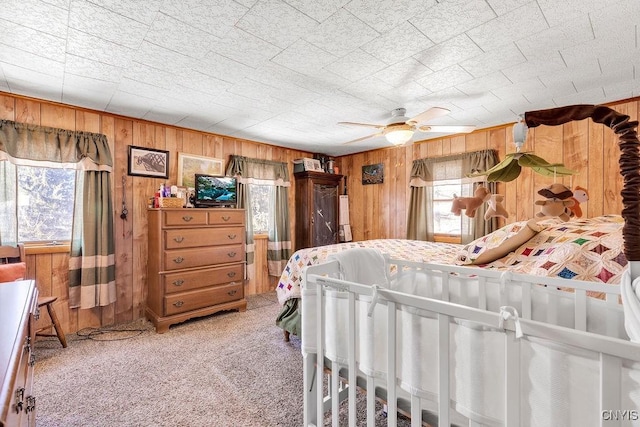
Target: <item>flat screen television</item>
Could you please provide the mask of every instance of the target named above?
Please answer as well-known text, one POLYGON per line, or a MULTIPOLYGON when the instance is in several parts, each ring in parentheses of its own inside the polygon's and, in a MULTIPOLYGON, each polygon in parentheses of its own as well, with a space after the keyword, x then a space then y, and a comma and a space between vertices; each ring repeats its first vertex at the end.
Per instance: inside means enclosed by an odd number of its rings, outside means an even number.
POLYGON ((237 181, 235 177, 218 176, 202 174, 195 174, 195 190, 194 207, 235 207, 237 203, 237 181))

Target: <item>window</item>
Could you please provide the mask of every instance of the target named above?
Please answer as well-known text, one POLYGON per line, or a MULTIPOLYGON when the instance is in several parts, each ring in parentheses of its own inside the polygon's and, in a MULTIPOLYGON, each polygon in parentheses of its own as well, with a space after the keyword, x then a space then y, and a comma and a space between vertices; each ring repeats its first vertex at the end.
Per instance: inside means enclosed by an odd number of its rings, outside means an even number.
POLYGON ((446 182, 434 183, 433 188, 433 204, 434 226, 434 234, 457 236, 461 236, 461 217, 453 214, 451 210, 454 195, 458 196, 462 195, 462 185, 460 180, 447 180, 446 182))
MULTIPOLYGON (((9 184, 13 179, 0 180, 6 190, 2 192, 4 200, 0 200, 0 204, 4 205, 0 211, 0 220, 4 224, 12 224, 16 218, 14 216, 17 211, 17 234, 14 238, 19 242, 38 242, 69 241, 71 237, 75 190, 75 170, 12 165, 5 163, 7 176, 16 176, 15 185, 9 184), (16 206, 15 211, 11 206, 16 206)), ((14 232, 3 230, 5 234, 13 234, 14 232)))
POLYGON ((269 230, 269 225, 272 221, 270 215, 271 211, 270 206, 274 206, 272 200, 274 196, 274 191, 275 187, 272 185, 256 184, 248 184, 250 189, 251 199, 251 205, 253 220, 253 230, 254 234, 267 234, 269 230))

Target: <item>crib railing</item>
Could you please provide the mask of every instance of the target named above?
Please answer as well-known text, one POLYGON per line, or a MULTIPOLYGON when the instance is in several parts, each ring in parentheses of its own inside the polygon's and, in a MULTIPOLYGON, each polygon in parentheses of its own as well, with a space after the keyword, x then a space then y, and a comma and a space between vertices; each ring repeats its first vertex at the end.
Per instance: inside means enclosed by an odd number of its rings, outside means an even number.
MULTIPOLYGON (((597 302, 614 312, 619 310, 616 287, 571 281, 561 282, 564 288, 573 287, 576 291, 572 295, 577 304, 574 329, 529 319, 534 314, 536 286, 548 285, 544 292, 555 295, 557 284, 556 280, 520 275, 505 276, 498 272, 466 267, 458 267, 390 260, 397 267, 393 280, 396 284, 405 278, 427 271, 437 289, 431 297, 418 296, 388 288, 364 285, 338 279, 336 261, 308 268, 303 282, 302 343, 304 362, 304 421, 306 426, 322 425, 326 412, 330 411, 332 426, 338 426, 339 410, 346 410, 350 426, 361 425, 356 416, 356 383, 366 390, 367 426, 374 426, 375 398, 382 396, 388 407, 387 425, 396 426, 399 406, 411 414, 411 426, 420 426, 425 419, 432 425, 448 426, 460 420, 469 425, 491 424, 495 419, 480 413, 475 408, 459 411, 459 384, 452 382, 453 372, 458 366, 457 351, 452 348, 452 331, 462 325, 472 325, 471 331, 489 331, 502 337, 498 341, 504 354, 503 372, 495 374, 493 381, 501 379, 502 413, 497 417, 507 426, 526 425, 530 410, 525 404, 527 372, 531 367, 523 364, 523 345, 543 343, 544 347, 570 349, 572 353, 595 355, 598 373, 597 410, 584 408, 601 417, 592 424, 618 425, 621 418, 637 415, 638 397, 629 397, 628 388, 638 387, 640 345, 601 334, 586 333, 588 313, 592 306, 585 292, 594 290, 612 295, 607 300, 597 302), (437 355, 435 399, 400 387, 399 370, 400 336, 404 325, 398 321, 404 311, 434 323, 433 350, 437 355), (357 343, 365 327, 362 314, 363 306, 368 313, 383 317, 386 324, 386 354, 373 354, 365 357, 385 359, 384 377, 362 373, 361 364, 367 348, 357 343), (327 385, 323 385, 322 376, 327 347, 326 336, 336 332, 325 329, 328 320, 328 309, 336 300, 340 300, 340 323, 335 323, 345 334, 344 350, 347 356, 329 362, 331 377, 327 385), (528 316, 519 316, 509 307, 490 312, 492 288, 509 290, 518 285, 523 291, 523 307, 530 307, 528 316), (454 297, 472 303, 480 302, 478 308, 440 300, 454 297), (477 292, 460 293, 461 283, 477 287, 477 292), (605 418, 612 413, 623 415, 605 418), (345 405, 339 406, 344 399, 348 400, 345 405)), ((550 411, 559 417, 568 416, 556 409, 550 411)), ((606 321, 621 322, 617 317, 605 317, 606 321)), ((604 330, 622 329, 617 324, 604 330)))

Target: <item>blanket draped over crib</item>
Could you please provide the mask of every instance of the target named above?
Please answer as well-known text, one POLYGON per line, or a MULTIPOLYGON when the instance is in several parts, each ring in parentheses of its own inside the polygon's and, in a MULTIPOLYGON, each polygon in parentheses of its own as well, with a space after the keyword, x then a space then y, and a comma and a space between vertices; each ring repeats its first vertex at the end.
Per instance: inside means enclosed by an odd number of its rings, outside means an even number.
MULTIPOLYGON (((623 251, 622 230, 625 222, 620 215, 607 215, 589 219, 576 219, 566 222, 555 219, 539 221, 542 231, 507 255, 481 267, 535 275, 616 284, 620 283, 623 272, 628 263, 623 251)), ((382 239, 338 244, 298 250, 291 257, 282 273, 276 290, 280 305, 293 298, 299 298, 303 267, 322 263, 332 255, 351 248, 373 248, 392 258, 420 262, 447 264, 463 264, 459 259, 473 257, 486 249, 495 247, 526 226, 526 221, 509 224, 496 231, 465 245, 397 239, 382 239)))

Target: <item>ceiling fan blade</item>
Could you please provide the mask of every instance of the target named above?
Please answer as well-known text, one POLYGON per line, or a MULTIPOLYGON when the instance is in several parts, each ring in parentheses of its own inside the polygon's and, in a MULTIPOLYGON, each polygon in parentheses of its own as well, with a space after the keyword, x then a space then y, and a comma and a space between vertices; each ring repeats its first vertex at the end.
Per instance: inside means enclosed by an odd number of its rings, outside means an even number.
POLYGON ((408 120, 407 123, 410 122, 419 123, 426 122, 432 119, 444 116, 450 113, 450 110, 444 108, 438 107, 433 107, 429 109, 408 120))
POLYGON ((432 126, 427 125, 421 126, 417 128, 421 132, 444 133, 469 133, 476 129, 476 127, 472 125, 453 125, 449 126, 443 125, 436 125, 432 126))
POLYGON ((367 139, 384 135, 382 132, 377 133, 352 140, 343 143, 343 145, 349 144, 361 141, 367 139))
POLYGON ((385 126, 386 125, 369 124, 365 123, 349 122, 338 122, 338 124, 343 125, 363 126, 367 127, 380 128, 384 128, 385 126))

